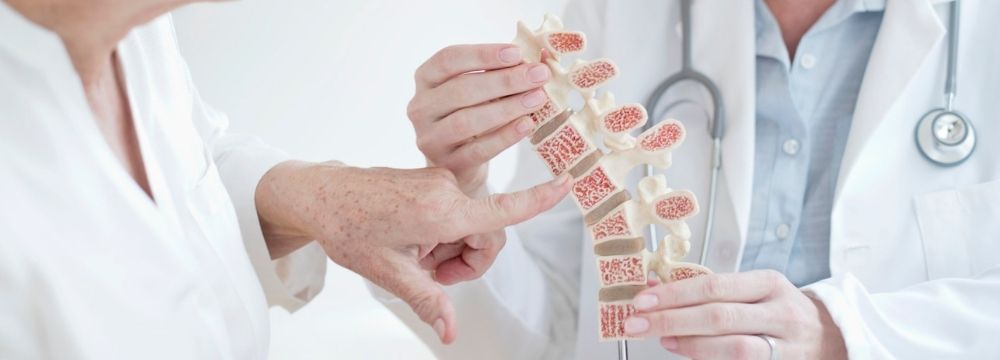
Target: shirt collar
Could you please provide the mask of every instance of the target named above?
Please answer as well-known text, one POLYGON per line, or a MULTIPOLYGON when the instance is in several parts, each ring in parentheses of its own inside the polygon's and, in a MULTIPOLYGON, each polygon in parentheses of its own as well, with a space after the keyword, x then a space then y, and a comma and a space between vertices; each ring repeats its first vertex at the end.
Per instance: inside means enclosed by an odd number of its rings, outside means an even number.
MULTIPOLYGON (((764 0, 757 0, 755 6, 755 12, 757 51, 758 56, 775 58, 787 66, 790 62, 777 22, 764 0)), ((856 13, 871 12, 884 12, 886 0, 838 0, 820 17, 807 34, 810 34, 823 31, 829 28, 837 26, 856 13)))

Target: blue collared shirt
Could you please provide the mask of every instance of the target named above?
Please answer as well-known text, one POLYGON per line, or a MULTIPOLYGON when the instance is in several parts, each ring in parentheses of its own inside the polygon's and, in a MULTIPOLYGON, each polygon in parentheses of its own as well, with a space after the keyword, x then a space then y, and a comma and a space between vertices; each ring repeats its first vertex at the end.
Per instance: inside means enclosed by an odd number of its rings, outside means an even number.
POLYGON ((800 40, 794 59, 790 59, 776 20, 763 0, 756 1, 756 146, 753 191, 747 242, 742 261, 742 270, 773 269, 783 272, 793 284, 801 286, 829 277, 830 221, 833 199, 839 170, 862 80, 883 17, 884 1, 858 0, 838 0, 800 40))

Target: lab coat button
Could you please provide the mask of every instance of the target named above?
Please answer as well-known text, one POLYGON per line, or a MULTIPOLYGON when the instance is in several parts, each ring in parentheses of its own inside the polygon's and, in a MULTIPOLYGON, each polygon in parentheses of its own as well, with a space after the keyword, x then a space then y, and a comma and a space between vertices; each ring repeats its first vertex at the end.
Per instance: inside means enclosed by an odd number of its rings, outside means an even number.
POLYGON ((784 153, 790 156, 796 155, 799 150, 800 146, 799 140, 791 139, 787 139, 783 144, 782 149, 784 153))
POLYGON ((810 69, 814 67, 816 65, 817 59, 814 55, 810 54, 804 54, 801 59, 800 62, 802 67, 806 69, 810 69))
POLYGON ((775 230, 775 234, 778 239, 784 239, 788 237, 790 230, 790 229, 789 225, 785 224, 781 224, 777 226, 775 230))

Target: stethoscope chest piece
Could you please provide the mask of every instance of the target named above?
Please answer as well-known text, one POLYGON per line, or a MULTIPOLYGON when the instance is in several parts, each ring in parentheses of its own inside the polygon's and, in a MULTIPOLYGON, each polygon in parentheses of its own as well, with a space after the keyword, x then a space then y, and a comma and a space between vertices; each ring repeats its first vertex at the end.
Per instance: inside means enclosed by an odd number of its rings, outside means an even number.
POLYGON ((944 166, 952 166, 960 164, 970 157, 976 147, 976 134, 971 122, 961 114, 957 112, 939 108, 929 112, 921 118, 916 128, 916 142, 921 154, 931 162, 944 166))

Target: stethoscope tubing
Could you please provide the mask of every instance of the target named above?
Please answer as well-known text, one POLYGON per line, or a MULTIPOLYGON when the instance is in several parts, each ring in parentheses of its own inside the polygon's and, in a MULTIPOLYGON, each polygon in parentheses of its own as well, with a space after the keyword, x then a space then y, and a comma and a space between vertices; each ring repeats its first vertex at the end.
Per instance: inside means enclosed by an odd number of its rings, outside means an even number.
MULTIPOLYGON (((643 132, 655 125, 655 121, 662 120, 654 115, 661 98, 674 86, 685 81, 690 81, 700 85, 708 91, 713 103, 713 111, 709 130, 712 138, 712 151, 711 158, 709 198, 699 264, 706 265, 708 251, 710 244, 715 217, 718 185, 722 160, 722 143, 725 133, 726 125, 724 105, 720 89, 709 77, 693 68, 691 57, 691 6, 692 0, 680 0, 682 35, 682 69, 661 82, 649 97, 646 103, 646 108, 655 120, 647 123, 644 127, 643 132)), ((655 226, 650 226, 650 230, 653 250, 656 246, 656 231, 655 226)), ((654 172, 652 166, 646 166, 645 173, 648 177, 654 172)))

